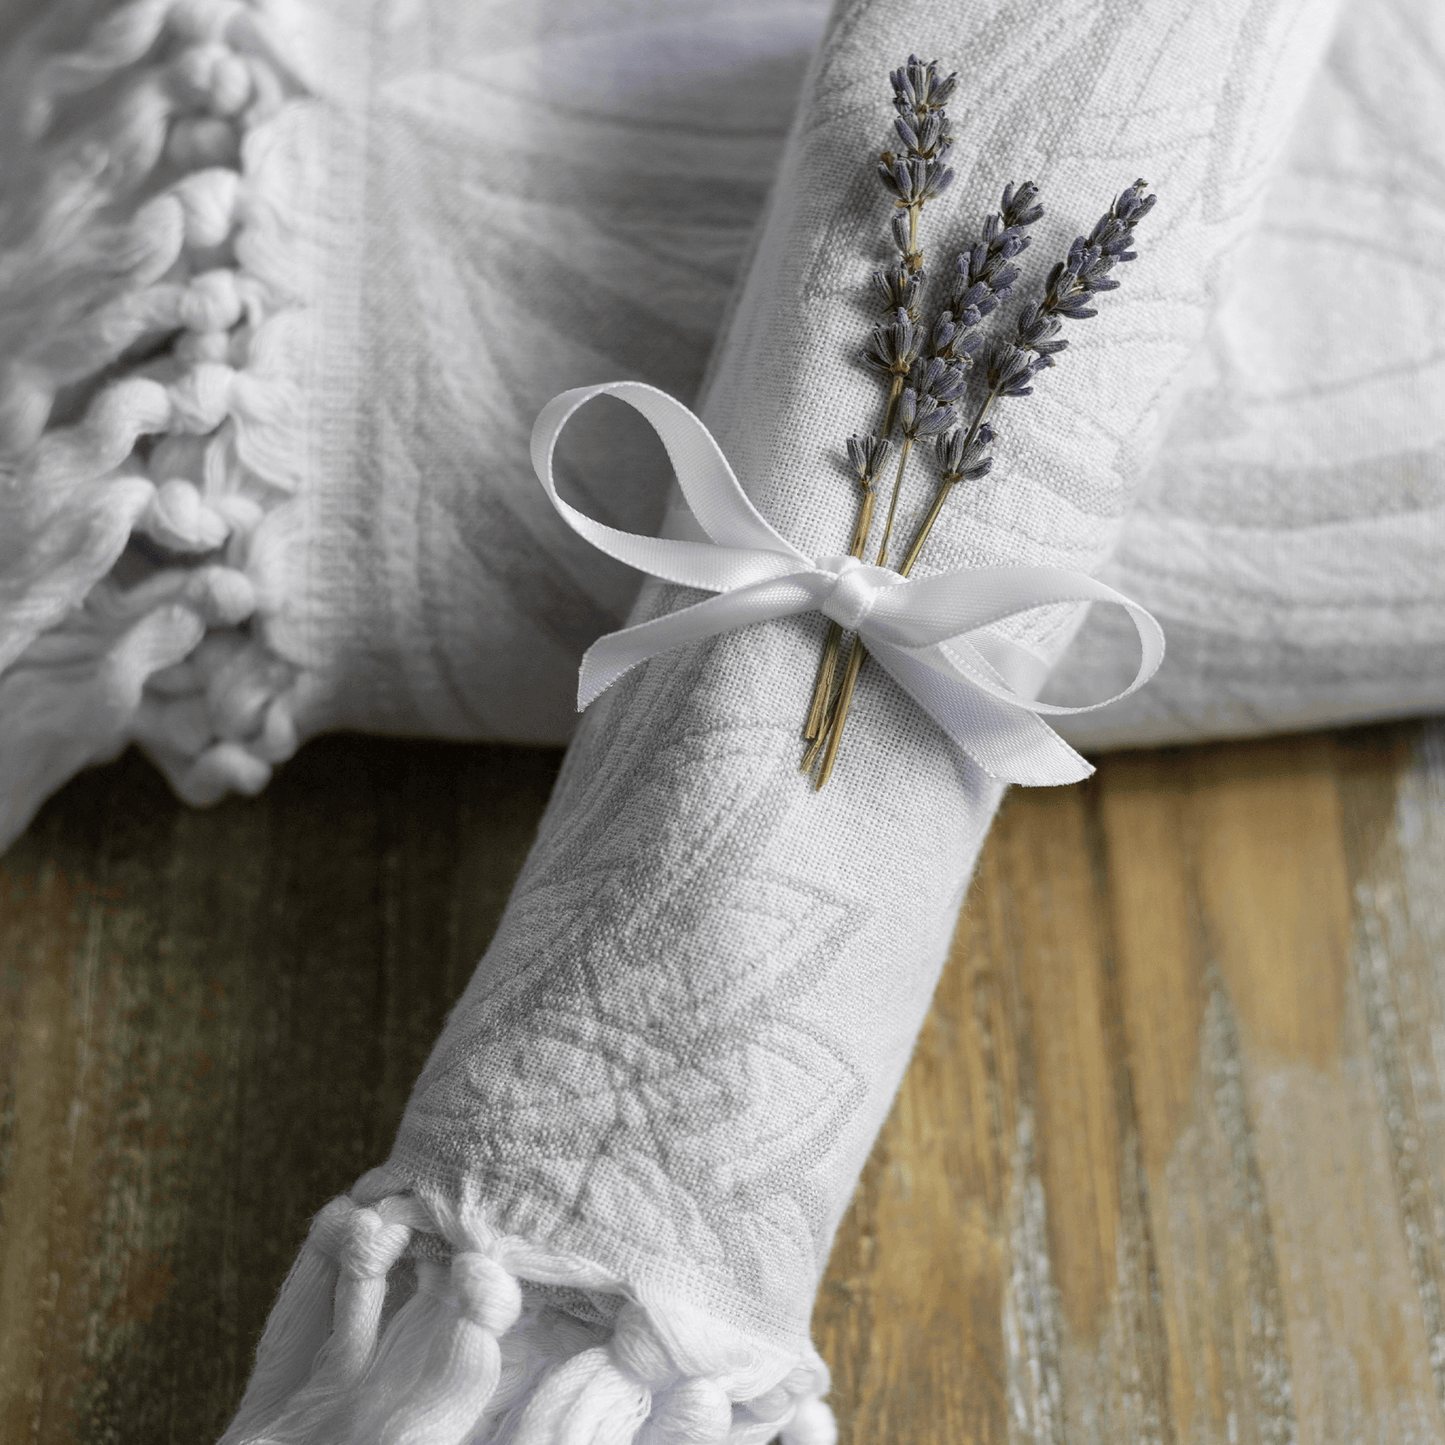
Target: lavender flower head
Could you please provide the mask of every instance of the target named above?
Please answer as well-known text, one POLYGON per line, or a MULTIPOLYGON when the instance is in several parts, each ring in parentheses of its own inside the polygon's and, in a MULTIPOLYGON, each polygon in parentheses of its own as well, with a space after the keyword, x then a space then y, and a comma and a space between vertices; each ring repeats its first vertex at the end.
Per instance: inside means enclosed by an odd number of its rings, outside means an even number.
POLYGON ((1063 319, 1084 320, 1097 316, 1097 308, 1088 304, 1095 295, 1118 288, 1119 280, 1110 274, 1116 266, 1137 258, 1132 248, 1134 227, 1150 212, 1157 198, 1145 194, 1148 183, 1141 179, 1119 196, 1086 237, 1075 237, 1066 256, 1050 272, 1043 301, 1025 306, 1018 316, 1013 343, 996 347, 990 357, 990 385, 998 387, 1001 395, 1029 395, 1022 369, 1026 363, 1029 375, 1055 364, 1055 358, 1069 343, 1058 336, 1063 319))
POLYGON ((862 362, 872 369, 890 376, 902 376, 908 372, 919 353, 925 333, 910 320, 906 310, 899 309, 894 312, 891 322, 875 326, 868 344, 861 353, 862 362))
POLYGON ((906 386, 902 392, 897 412, 896 423, 903 436, 910 441, 937 434, 957 425, 957 415, 950 406, 942 405, 931 396, 918 393, 912 386, 906 386))
POLYGON ((946 146, 937 158, 931 159, 920 156, 895 157, 891 152, 885 152, 878 167, 878 174, 885 185, 895 196, 895 204, 902 208, 916 208, 942 194, 952 182, 955 173, 944 164, 948 149, 946 146))
POLYGON ((936 456, 942 481, 949 485, 964 481, 980 481, 991 469, 994 460, 987 454, 995 435, 992 427, 985 423, 977 428, 970 439, 960 428, 936 438, 936 456))
POLYGON ((1028 248, 1032 240, 1023 230, 1043 216, 1043 208, 1035 203, 1039 188, 1027 180, 1016 187, 1008 184, 1003 193, 1000 211, 985 218, 981 239, 956 257, 954 290, 929 342, 933 354, 957 360, 969 356, 979 347, 979 338, 969 334, 1004 301, 1010 298, 1021 271, 1011 262, 1028 248))
POLYGON ((937 356, 916 360, 909 374, 909 385, 920 395, 927 394, 939 403, 951 403, 962 397, 967 388, 970 362, 964 364, 952 363, 937 356))
POLYGON ((854 436, 850 437, 846 444, 849 460, 854 469, 860 485, 867 489, 871 488, 880 470, 891 450, 891 442, 885 438, 870 434, 861 438, 854 436))
POLYGON ((897 114, 894 129, 906 152, 902 155, 883 151, 878 169, 879 177, 903 215, 895 218, 892 228, 893 240, 907 270, 918 271, 923 263, 916 242, 918 218, 925 204, 945 192, 954 180, 954 172, 947 164, 953 141, 944 105, 957 86, 957 75, 940 76, 936 61, 924 62, 911 54, 907 64, 890 74, 897 114))
POLYGON ((900 262, 890 269, 874 271, 872 278, 875 286, 883 298, 885 311, 905 310, 912 321, 918 319, 917 305, 924 278, 923 270, 910 271, 904 263, 900 262))
POLYGON ((958 83, 956 72, 942 78, 939 74, 937 61, 922 62, 916 55, 910 54, 906 65, 890 73, 889 78, 895 93, 894 104, 901 112, 910 110, 919 115, 938 110, 947 104, 958 83))

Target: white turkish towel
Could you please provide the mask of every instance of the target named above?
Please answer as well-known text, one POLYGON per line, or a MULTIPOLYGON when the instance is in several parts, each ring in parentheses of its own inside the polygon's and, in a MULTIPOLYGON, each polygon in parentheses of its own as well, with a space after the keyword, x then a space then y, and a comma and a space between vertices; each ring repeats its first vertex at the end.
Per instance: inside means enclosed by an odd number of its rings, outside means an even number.
MULTIPOLYGON (((1085 749, 1182 741, 1339 723, 1445 709, 1445 239, 1445 7, 1432 0, 1351 0, 1275 174, 1259 221, 1229 266, 1228 287, 1190 368, 1186 394, 1101 577, 1154 611, 1166 630, 1170 654, 1149 688, 1111 709, 1072 719, 1060 730, 1085 749)), ((1097 608, 1053 680, 1059 695, 1106 694, 1133 668, 1133 630, 1097 608)))
MULTIPOLYGON (((798 771, 799 736, 824 626, 812 616, 768 623, 650 661, 613 686, 585 717, 497 934, 419 1079, 390 1159, 322 1213, 280 1298, 229 1441, 615 1441, 705 1441, 826 1440, 826 1373, 807 1340, 812 1299, 838 1220, 909 1055, 975 858, 1000 793, 876 667, 864 673, 838 772, 821 794, 798 771)), ((885 212, 869 162, 891 120, 881 72, 905 49, 947 58, 961 69, 959 181, 925 219, 933 256, 970 241, 1004 180, 1035 178, 1050 209, 1029 258, 1042 267, 1139 173, 1166 199, 1140 232, 1141 255, 1030 399, 1002 406, 996 472, 944 512, 925 568, 1040 561, 1092 572, 1104 565, 1182 394, 1232 263, 1270 196, 1271 177, 1335 19, 1329 0, 1221 0, 1149 7, 858 0, 835 11, 811 69, 754 256, 705 385, 701 413, 763 516, 808 556, 841 552, 852 524, 840 444, 878 414, 878 386, 853 360, 868 325, 864 277, 885 252, 885 212)), ((1008 629, 1046 665, 1067 645, 1079 614, 1063 606, 1008 629)), ((635 618, 678 605, 676 588, 645 587, 635 618)), ((573 481, 594 513, 604 509, 585 453, 573 481)), ((904 530, 924 499, 910 493, 904 530)))
MULTIPOLYGON (((0 847, 75 770, 138 741, 192 803, 259 789, 303 738, 332 727, 548 742, 571 735, 576 664, 587 643, 627 612, 638 581, 570 536, 535 485, 526 456, 532 418, 558 388, 632 375, 692 398, 769 183, 825 9, 822 0, 559 0, 545 6, 392 0, 24 0, 0 17, 0 847)), ((592 417, 585 497, 597 516, 643 531, 661 519, 667 481, 638 432, 592 417)))
MULTIPOLYGON (((545 742, 570 736, 574 666, 585 644, 624 616, 637 581, 570 538, 532 487, 524 449, 532 415, 559 388, 632 375, 692 400, 822 17, 822 5, 576 0, 545 6, 167 0, 26 2, 0 16, 0 477, 0 846, 74 770, 139 741, 193 803, 259 788, 304 737, 334 726, 545 742)), ((1161 677, 1126 704, 1061 725, 1082 748, 1126 746, 1394 715, 1443 706, 1440 475, 1445 413, 1434 348, 1444 304, 1445 202, 1440 175, 1442 10, 1427 0, 1354 0, 1270 182, 1269 201, 1200 299, 1212 319, 1166 412, 1174 426, 1144 477, 1105 578, 1155 611, 1174 641, 1161 677)), ((563 478, 604 519, 639 530, 658 520, 666 476, 640 429, 597 415, 563 451, 563 478)), ((1089 620, 1046 698, 1102 697, 1128 677, 1135 645, 1127 623, 1103 610, 1089 620)), ((1231 96, 1241 132, 1291 126, 1269 97, 1231 96)), ((1313 12, 1273 12, 1257 33, 1306 24, 1313 12)))

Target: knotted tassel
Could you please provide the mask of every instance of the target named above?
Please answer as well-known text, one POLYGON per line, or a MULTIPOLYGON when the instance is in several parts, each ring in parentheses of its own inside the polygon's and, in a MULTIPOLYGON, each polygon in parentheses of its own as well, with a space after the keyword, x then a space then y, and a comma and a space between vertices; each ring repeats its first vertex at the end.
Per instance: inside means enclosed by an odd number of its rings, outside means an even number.
POLYGON ((732 1402, 719 1384, 707 1377, 695 1376, 682 1379, 662 1393, 654 1397, 652 1410, 638 1437, 638 1445, 718 1445, 727 1440, 733 1424, 732 1402))
POLYGON ((831 1410, 818 1395, 802 1398, 795 1407, 790 1420, 784 1426, 781 1432, 783 1445, 836 1445, 838 1434, 837 1425, 831 1410))
POLYGON ((345 1229, 356 1206, 343 1195, 329 1202, 314 1218, 310 1232, 281 1289, 257 1348, 255 1367, 239 1407, 219 1445, 238 1445, 253 1438, 266 1421, 273 1419, 310 1374, 314 1360, 330 1330, 332 1304, 338 1271, 335 1259, 345 1229))
POLYGON ((344 1196, 330 1202, 321 1212, 271 1314, 258 1351, 256 1371, 222 1445, 241 1445, 261 1439, 277 1442, 306 1439, 367 1368, 374 1351, 389 1271, 411 1239, 411 1225, 396 1217, 410 1212, 410 1201, 385 1201, 376 1209, 359 1207, 344 1196))
MULTIPOLYGON (((374 1435, 379 1445, 460 1445, 468 1439, 497 1389, 501 1372, 500 1337, 510 1330, 522 1310, 522 1293, 514 1276, 496 1260, 480 1252, 466 1251, 454 1254, 449 1271, 450 1292, 421 1365, 420 1377, 374 1435)), ((395 1360, 388 1360, 387 1374, 391 1377, 395 1360)))

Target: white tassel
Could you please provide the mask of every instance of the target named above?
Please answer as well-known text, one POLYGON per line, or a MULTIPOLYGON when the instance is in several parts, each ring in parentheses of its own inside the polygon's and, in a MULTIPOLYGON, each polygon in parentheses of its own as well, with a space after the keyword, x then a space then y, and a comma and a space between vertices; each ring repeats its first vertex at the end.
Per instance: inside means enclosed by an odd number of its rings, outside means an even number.
POLYGON ((801 1400, 795 1408, 791 1418, 783 1428, 781 1434, 783 1445, 836 1445, 838 1430, 832 1411, 819 1396, 810 1396, 801 1400))
POLYGON ((629 1445, 651 1409, 651 1391, 634 1376, 619 1367, 608 1346, 586 1350, 549 1373, 522 1412, 516 1435, 517 1445, 629 1445))
POLYGON ((335 1200, 318 1218, 263 1337, 255 1377, 221 1445, 632 1445, 767 1445, 781 1432, 785 1445, 836 1445, 836 1426, 820 1396, 827 1391, 827 1369, 810 1348, 789 1357, 750 1342, 676 1301, 624 1302, 610 1325, 576 1319, 539 1293, 524 1300, 518 1270, 548 1284, 621 1293, 623 1283, 589 1263, 498 1234, 469 1212, 423 1205, 411 1194, 380 1195, 398 1181, 380 1177, 355 1191, 374 1205, 335 1200), (438 1237, 455 1251, 445 1264, 423 1252, 410 1258, 417 1288, 396 1310, 378 1343, 388 1277, 416 1231, 438 1237))
MULTIPOLYGON (((271 21, 285 18, 290 0, 129 0, 102 16, 75 50, 45 56, 46 24, 38 19, 27 43, 41 53, 19 82, 23 120, 16 159, 46 179, 4 257, 11 284, 0 298, 0 467, 10 482, 0 499, 0 529, 11 543, 0 601, 0 687, 5 688, 0 769, 0 849, 20 831, 44 794, 72 771, 139 739, 181 790, 198 802, 232 791, 256 792, 296 746, 293 702, 299 671, 271 651, 264 626, 251 639, 258 658, 220 694, 207 693, 204 729, 196 706, 148 707, 131 618, 103 614, 108 574, 137 530, 171 557, 153 561, 161 571, 184 570, 221 548, 231 572, 193 597, 153 597, 150 632, 167 622, 169 638, 235 626, 257 610, 252 534, 286 507, 300 486, 300 397, 318 322, 307 306, 314 245, 294 224, 308 196, 322 107, 305 96, 291 43, 271 21), (128 362, 130 348, 183 328, 158 356, 128 362), (105 679, 123 670, 128 684, 123 698, 105 679), (67 125, 51 125, 62 104, 67 125)), ((289 579, 269 580, 268 617, 289 579)), ((180 660, 165 648, 161 668, 180 660)))
POLYGON ((257 1429, 276 1414, 310 1374, 313 1361, 330 1333, 332 1303, 338 1271, 333 1255, 337 1230, 355 1207, 344 1197, 332 1201, 316 1216, 309 1235, 287 1277, 269 1317, 257 1349, 255 1368, 236 1414, 221 1441, 221 1445, 236 1445, 256 1438, 257 1429))
POLYGON ((387 1276, 411 1238, 409 1200, 383 1201, 377 1209, 359 1207, 346 1197, 332 1201, 319 1215, 302 1253, 324 1259, 333 1286, 321 1312, 313 1290, 289 1298, 284 1286, 258 1352, 257 1369, 238 1414, 223 1439, 223 1445, 248 1445, 252 1442, 298 1442, 311 1440, 322 1423, 351 1408, 351 1396, 375 1352, 387 1276), (320 1321, 322 1338, 314 1348, 306 1349, 320 1321), (275 1325, 275 1345, 263 1356, 275 1325))
POLYGON ((727 1440, 733 1424, 732 1404, 722 1386, 707 1377, 694 1376, 684 1379, 654 1398, 652 1411, 639 1436, 639 1445, 718 1445, 727 1440))
POLYGON ((377 1437, 381 1445, 463 1445, 497 1389, 501 1373, 500 1336, 510 1330, 522 1310, 521 1290, 513 1276, 495 1260, 479 1252, 459 1252, 453 1258, 450 1269, 451 1318, 435 1331, 415 1387, 385 1420, 377 1437))

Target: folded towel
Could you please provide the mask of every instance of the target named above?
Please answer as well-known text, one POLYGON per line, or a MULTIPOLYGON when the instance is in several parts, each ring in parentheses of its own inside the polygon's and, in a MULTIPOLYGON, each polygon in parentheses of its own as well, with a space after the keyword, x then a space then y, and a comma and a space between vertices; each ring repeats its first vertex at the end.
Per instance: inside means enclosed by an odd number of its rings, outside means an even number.
MULTIPOLYGON (((332 0, 94 0, 9 6, 0 21, 0 817, 0 847, 76 769, 139 742, 192 803, 259 789, 304 737, 331 728, 564 742, 575 726, 574 674, 582 649, 632 605, 637 579, 598 558, 561 526, 530 476, 526 446, 533 416, 558 387, 634 375, 692 397, 764 197, 823 15, 822 2, 565 0, 543 7, 436 0, 412 6, 332 0)), ((657 524, 664 500, 650 449, 603 417, 590 419, 589 504, 604 518, 639 530, 657 524)))
MULTIPOLYGON (((530 484, 524 449, 531 418, 556 389, 623 376, 646 378, 691 402, 764 195, 822 13, 821 0, 781 4, 568 0, 541 10, 437 0, 404 8, 300 0, 140 0, 11 7, 0 22, 0 239, 6 283, 0 325, 0 847, 74 770, 139 742, 193 803, 259 788, 304 737, 332 728, 560 743, 572 735, 572 676, 583 646, 627 613, 636 579, 574 541, 530 484)), ((1141 481, 1105 579, 1152 608, 1174 641, 1162 675, 1125 705, 1062 725, 1076 745, 1097 750, 1389 716, 1445 706, 1440 462, 1445 432, 1436 358, 1445 206, 1438 168, 1440 12, 1426 0, 1349 0, 1339 36, 1296 122, 1268 96, 1229 96, 1244 126, 1293 132, 1267 200, 1200 297, 1211 318, 1167 413, 1174 426, 1141 481)), ((664 478, 648 436, 604 414, 581 419, 561 458, 563 477, 602 519, 640 530, 659 520, 664 478)), ((1133 632, 1106 608, 1090 618, 1047 699, 1103 696, 1133 667, 1133 632)))
MULTIPOLYGON (((799 735, 824 631, 819 617, 764 623, 651 661, 622 679, 585 717, 497 934, 417 1082, 390 1159, 321 1213, 276 1306, 229 1441, 515 1441, 712 1440, 827 1440, 826 1372, 807 1339, 811 1304, 835 1228, 906 1063, 1001 786, 977 769, 878 668, 864 670, 839 768, 820 794, 798 770, 799 735)), ((760 512, 811 555, 844 551, 852 522, 841 442, 878 415, 878 387, 852 360, 867 330, 866 274, 885 253, 885 214, 870 161, 891 119, 882 71, 909 49, 955 60, 962 74, 958 182, 926 217, 934 257, 971 241, 1004 180, 1034 178, 1050 208, 1029 257, 1057 255, 1139 173, 1165 197, 1141 238, 1142 258, 1030 399, 1000 406, 996 469, 946 510, 926 557, 927 570, 1040 560, 1092 572, 1104 564, 1181 395, 1231 255, 1258 218, 1274 163, 1330 33, 1331 4, 1226 0, 1182 6, 1011 4, 858 0, 835 11, 808 78, 755 254, 710 372, 701 412, 760 512)), ((1011 639, 1051 664, 1078 627, 1078 608, 1052 607, 1008 625, 1011 639)), ((679 605, 679 589, 650 584, 633 613, 643 619, 679 605)), ((906 497, 904 531, 926 502, 921 487, 906 497)))
MULTIPOLYGON (((1188 391, 1102 577, 1154 610, 1169 636, 1169 657, 1149 688, 1109 710, 1070 719, 1064 730, 1079 747, 1104 748, 1283 730, 1445 709, 1445 317, 1445 83, 1445 9, 1432 0, 1355 0, 1347 8, 1270 187, 1260 224, 1241 246, 1230 269, 1229 286, 1192 364, 1188 391)), ((1132 629, 1097 608, 1055 678, 1060 697, 1129 677, 1135 656, 1132 629)))

